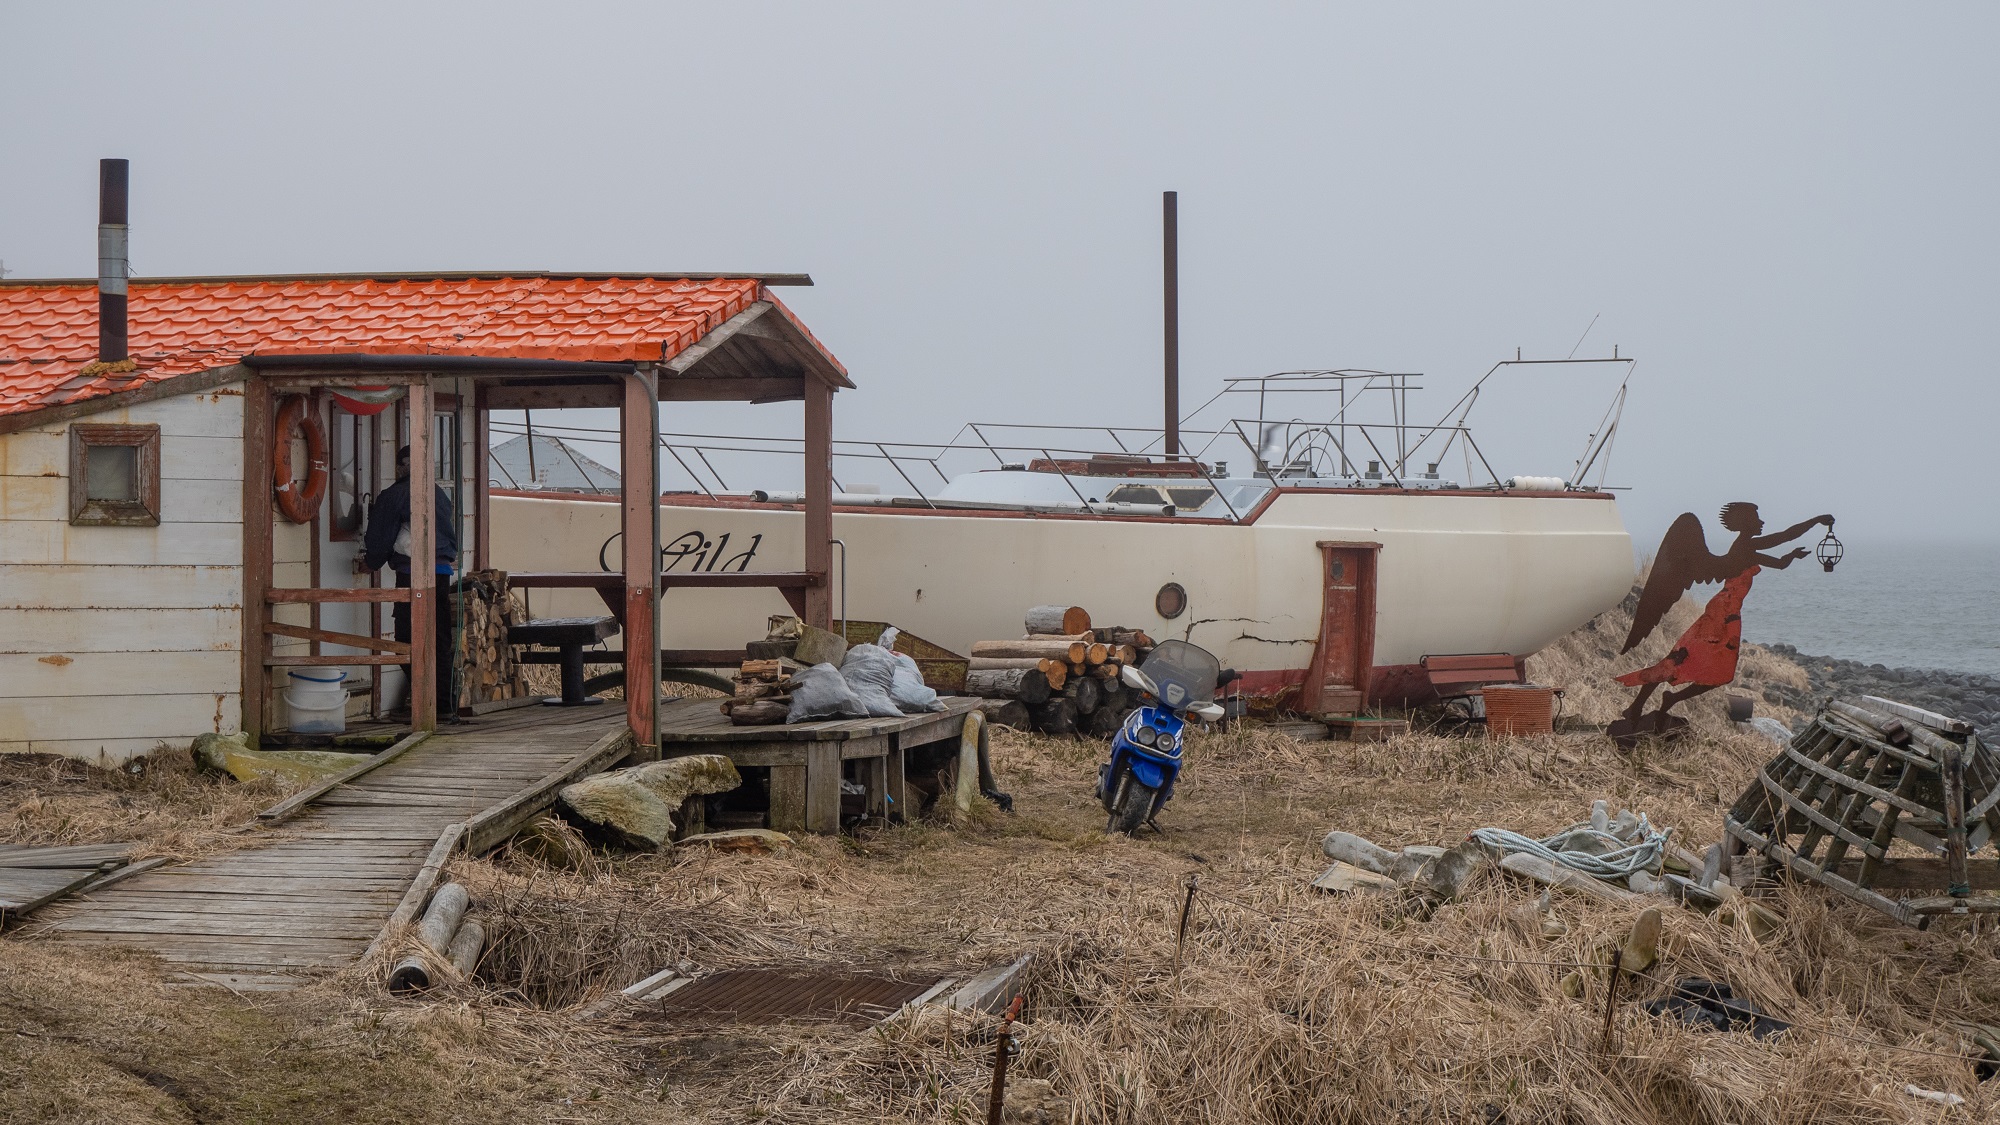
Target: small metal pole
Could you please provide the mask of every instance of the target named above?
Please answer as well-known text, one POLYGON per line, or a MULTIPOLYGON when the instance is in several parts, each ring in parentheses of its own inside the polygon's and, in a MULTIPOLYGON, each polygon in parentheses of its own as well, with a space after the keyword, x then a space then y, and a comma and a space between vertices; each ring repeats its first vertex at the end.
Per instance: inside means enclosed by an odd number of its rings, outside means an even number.
POLYGON ((989 1125, 1001 1125, 1003 1119, 1005 1078, 1008 1057, 1012 1047, 1012 1025, 1019 1016, 1024 998, 1016 996, 1004 1014, 996 1040, 993 1075, 990 1091, 987 1120, 989 1125))
POLYGON ((1198 874, 1190 873, 1186 887, 1186 894, 1179 922, 1174 966, 1176 975, 1181 965, 1182 953, 1192 908, 1198 885, 1198 874))
POLYGON ((1614 1009, 1622 965, 1622 946, 1614 947, 1611 963, 1602 1036, 1601 1050, 1605 1053, 1610 1053, 1614 1009))

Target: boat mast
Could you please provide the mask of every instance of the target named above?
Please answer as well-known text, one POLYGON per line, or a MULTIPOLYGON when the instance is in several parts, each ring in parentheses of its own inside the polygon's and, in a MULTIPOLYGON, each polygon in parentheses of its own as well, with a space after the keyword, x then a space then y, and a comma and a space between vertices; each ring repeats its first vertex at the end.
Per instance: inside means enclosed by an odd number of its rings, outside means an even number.
POLYGON ((1177 460, 1179 452, 1179 360, 1177 231, 1177 192, 1167 190, 1163 195, 1164 348, 1164 447, 1167 460, 1177 460))

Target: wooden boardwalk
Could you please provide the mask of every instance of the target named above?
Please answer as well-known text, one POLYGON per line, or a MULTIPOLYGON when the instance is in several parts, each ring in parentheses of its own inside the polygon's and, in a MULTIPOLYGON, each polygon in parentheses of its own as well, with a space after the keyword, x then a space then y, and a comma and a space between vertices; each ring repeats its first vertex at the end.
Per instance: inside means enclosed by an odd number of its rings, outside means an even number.
POLYGON ((73 901, 46 906, 24 930, 45 940, 129 947, 154 953, 188 978, 244 989, 292 987, 305 977, 349 966, 360 958, 404 901, 449 828, 471 821, 463 841, 475 851, 498 842, 570 779, 601 770, 625 752, 623 708, 609 705, 561 709, 532 707, 499 712, 434 735, 369 771, 308 800, 289 801, 273 811, 300 810, 270 831, 271 842, 198 861, 141 872, 73 901))

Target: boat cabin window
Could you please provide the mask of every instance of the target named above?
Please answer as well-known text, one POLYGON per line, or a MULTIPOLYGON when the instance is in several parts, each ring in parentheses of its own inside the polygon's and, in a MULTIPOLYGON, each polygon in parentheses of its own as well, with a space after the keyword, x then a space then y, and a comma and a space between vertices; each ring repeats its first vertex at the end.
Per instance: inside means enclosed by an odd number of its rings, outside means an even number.
POLYGON ((1166 490, 1177 510, 1188 512, 1198 509, 1207 504, 1215 495, 1214 489, 1206 487, 1176 487, 1170 486, 1166 490))
POLYGON ((1104 495, 1107 503, 1123 503, 1164 505, 1170 502, 1161 489, 1152 486, 1136 484, 1125 484, 1112 489, 1104 495))

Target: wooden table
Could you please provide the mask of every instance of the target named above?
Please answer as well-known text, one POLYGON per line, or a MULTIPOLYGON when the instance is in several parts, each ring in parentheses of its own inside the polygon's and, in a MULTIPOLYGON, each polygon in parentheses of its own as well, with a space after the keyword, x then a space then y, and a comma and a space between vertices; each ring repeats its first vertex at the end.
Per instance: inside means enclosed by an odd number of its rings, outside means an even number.
POLYGON ((606 640, 620 631, 618 622, 611 615, 588 617, 546 619, 510 626, 506 642, 515 645, 537 645, 558 648, 561 656, 561 689, 560 704, 566 706, 601 703, 602 699, 586 696, 584 688, 584 647, 606 640))
POLYGON ((904 819, 909 806, 905 773, 906 753, 918 747, 961 737, 968 713, 979 710, 979 699, 942 696, 946 711, 887 718, 865 718, 764 726, 733 726, 713 698, 664 703, 659 714, 662 757, 707 753, 726 754, 738 767, 770 767, 770 828, 779 831, 838 833, 843 762, 860 761, 868 815, 904 819))

